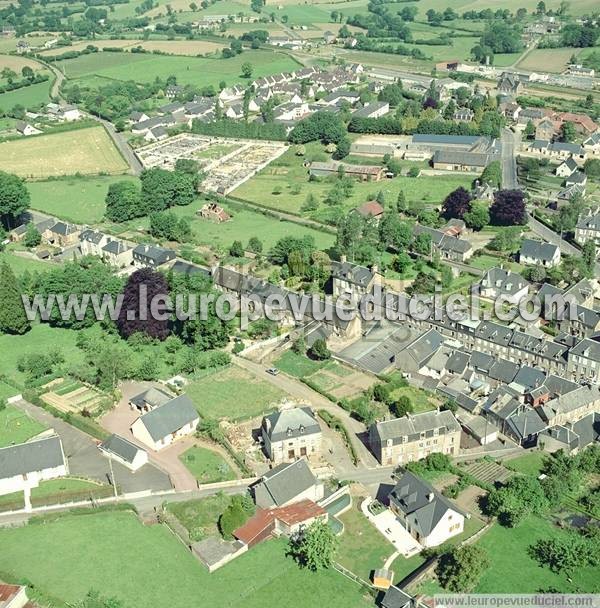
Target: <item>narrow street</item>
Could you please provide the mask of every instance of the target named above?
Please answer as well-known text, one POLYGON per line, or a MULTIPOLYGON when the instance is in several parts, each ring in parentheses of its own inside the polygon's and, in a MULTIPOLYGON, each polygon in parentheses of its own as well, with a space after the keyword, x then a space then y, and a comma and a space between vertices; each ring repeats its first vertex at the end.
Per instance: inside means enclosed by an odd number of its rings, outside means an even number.
POLYGON ((502 132, 501 138, 502 148, 501 156, 502 170, 502 185, 503 189, 518 189, 519 187, 517 172, 516 155, 520 141, 520 135, 513 133, 510 129, 506 128, 502 132))

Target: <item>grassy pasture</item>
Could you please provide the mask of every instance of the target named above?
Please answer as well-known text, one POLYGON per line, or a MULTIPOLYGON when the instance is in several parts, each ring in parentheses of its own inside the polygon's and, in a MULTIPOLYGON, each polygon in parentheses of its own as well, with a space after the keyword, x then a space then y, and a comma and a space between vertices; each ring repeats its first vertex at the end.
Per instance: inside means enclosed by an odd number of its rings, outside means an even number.
POLYGON ((216 87, 222 81, 232 84, 241 80, 241 65, 247 61, 254 66, 253 77, 257 77, 294 69, 299 65, 286 54, 263 50, 248 50, 230 59, 199 57, 169 56, 146 54, 116 53, 96 53, 57 63, 65 71, 70 79, 93 75, 125 81, 149 82, 158 77, 165 79, 171 75, 175 75, 179 83, 201 86, 212 85, 216 87))
POLYGON ((23 67, 31 67, 35 72, 45 68, 40 63, 30 58, 21 56, 7 55, 0 55, 0 71, 6 68, 10 69, 17 73, 20 78, 21 76, 21 71, 23 67))
POLYGON ((18 275, 26 271, 42 271, 51 269, 53 266, 51 262, 39 260, 35 258, 31 258, 18 256, 12 251, 8 250, 9 251, 0 252, 0 262, 6 261, 12 269, 14 273, 18 275))
POLYGON ((284 605, 301 605, 308 596, 315 605, 326 605, 332 608, 360 607, 373 604, 365 602, 359 587, 333 570, 314 573, 299 568, 293 560, 285 557, 287 543, 283 540, 273 540, 262 544, 211 575, 178 540, 163 526, 144 526, 132 513, 107 513, 60 517, 43 525, 32 525, 0 531, 0 570, 15 577, 26 578, 41 592, 57 598, 64 603, 76 603, 92 588, 120 599, 125 606, 150 606, 167 605, 172 608, 187 608, 200 598, 202 605, 259 607, 270 606, 280 602, 284 605))
POLYGON ((225 205, 226 210, 232 214, 232 219, 225 223, 221 224, 197 217, 194 213, 203 205, 205 201, 196 201, 189 206, 172 208, 172 210, 176 215, 190 218, 193 233, 199 243, 214 246, 229 247, 234 240, 241 240, 245 245, 251 236, 258 236, 263 242, 265 249, 271 248, 280 238, 290 235, 301 237, 308 234, 313 237, 318 248, 330 248, 333 244, 334 236, 326 233, 286 221, 281 221, 254 211, 240 208, 230 209, 225 205))
POLYGON ((27 185, 31 196, 31 207, 35 209, 75 223, 92 224, 99 222, 105 214, 105 198, 110 184, 121 180, 134 181, 134 177, 125 175, 117 177, 103 176, 99 177, 75 177, 53 180, 31 182, 27 185))
POLYGON ((34 178, 74 174, 122 173, 128 169, 128 165, 122 157, 103 127, 96 126, 88 128, 32 137, 0 143, 0 156, 4 170, 15 173, 25 178, 34 178))
POLYGON ((137 41, 133 40, 104 40, 96 39, 94 40, 87 40, 75 43, 67 47, 55 47, 41 52, 40 54, 44 57, 49 57, 58 56, 71 51, 83 51, 87 46, 92 45, 100 49, 111 47, 125 48, 136 45, 137 41))
POLYGON ((50 101, 50 89, 52 85, 52 78, 48 81, 39 83, 4 93, 0 94, 0 110, 9 110, 16 105, 21 105, 28 109, 35 108, 50 101))
POLYGON ((189 449, 180 456, 180 460, 185 466, 199 482, 205 484, 231 480, 236 477, 234 472, 228 463, 217 453, 211 450, 197 446, 189 449))

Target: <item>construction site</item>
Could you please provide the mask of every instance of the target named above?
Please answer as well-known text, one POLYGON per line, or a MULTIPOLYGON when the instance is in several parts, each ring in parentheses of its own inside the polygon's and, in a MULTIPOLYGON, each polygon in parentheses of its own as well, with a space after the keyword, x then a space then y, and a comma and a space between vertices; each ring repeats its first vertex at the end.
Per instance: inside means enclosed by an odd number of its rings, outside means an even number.
POLYGON ((206 176, 200 187, 203 190, 225 195, 232 191, 284 153, 287 148, 286 143, 275 141, 251 140, 241 140, 217 137, 212 137, 186 133, 140 148, 136 152, 145 169, 157 167, 170 170, 174 170, 177 159, 188 159, 197 161, 201 172, 206 176))

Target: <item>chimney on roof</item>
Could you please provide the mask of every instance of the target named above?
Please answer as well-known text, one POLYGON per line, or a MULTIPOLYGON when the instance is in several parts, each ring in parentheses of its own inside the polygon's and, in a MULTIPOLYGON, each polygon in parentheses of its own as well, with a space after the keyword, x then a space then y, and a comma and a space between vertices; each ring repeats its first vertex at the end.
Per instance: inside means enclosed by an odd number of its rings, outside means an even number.
POLYGON ((342 254, 340 257, 340 261, 341 263, 345 263, 347 262, 347 258, 346 254, 342 254))
POLYGON ((377 274, 379 269, 377 264, 373 264, 371 268, 372 275, 373 274, 377 274))
POLYGON ((428 501, 428 502, 432 502, 434 498, 434 494, 433 492, 429 492, 426 497, 428 501))

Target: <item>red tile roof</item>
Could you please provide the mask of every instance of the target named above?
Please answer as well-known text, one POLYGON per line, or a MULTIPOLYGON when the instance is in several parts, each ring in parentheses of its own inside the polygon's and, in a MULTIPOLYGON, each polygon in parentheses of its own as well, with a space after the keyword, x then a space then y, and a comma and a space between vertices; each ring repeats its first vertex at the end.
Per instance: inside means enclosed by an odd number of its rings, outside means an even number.
POLYGON ((0 602, 2 603, 6 602, 6 603, 14 597, 20 591, 21 587, 18 585, 0 584, 0 602))
POLYGON ((373 201, 369 201, 356 209, 358 213, 365 217, 372 216, 377 217, 383 214, 384 210, 382 206, 376 201, 372 200, 373 201))
POLYGON ((563 122, 571 122, 580 125, 589 133, 593 133, 598 129, 598 125, 588 116, 584 114, 573 113, 567 112, 559 113, 554 117, 563 122))

